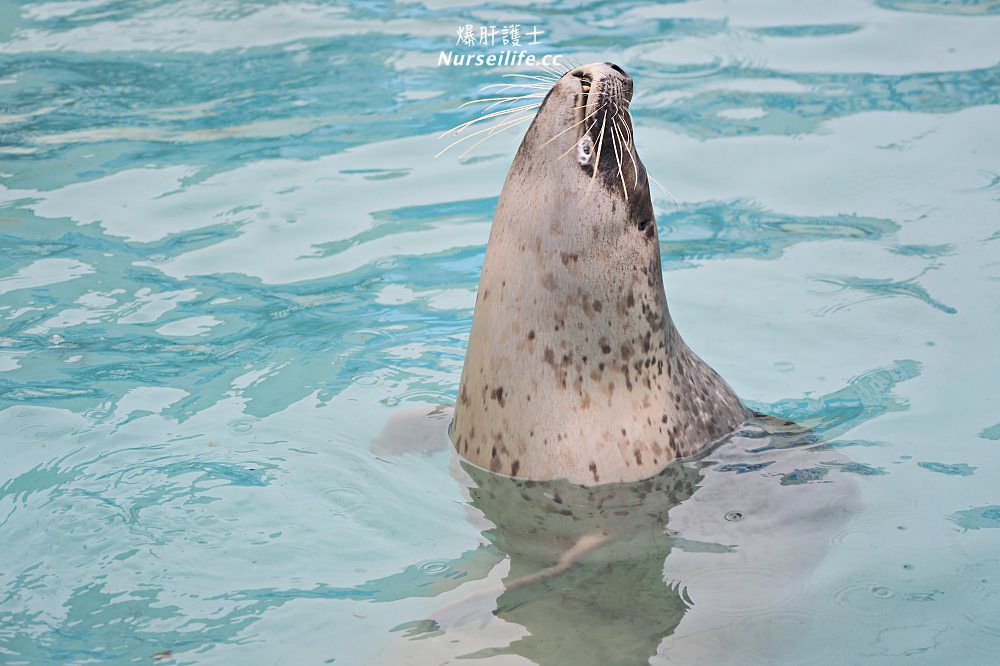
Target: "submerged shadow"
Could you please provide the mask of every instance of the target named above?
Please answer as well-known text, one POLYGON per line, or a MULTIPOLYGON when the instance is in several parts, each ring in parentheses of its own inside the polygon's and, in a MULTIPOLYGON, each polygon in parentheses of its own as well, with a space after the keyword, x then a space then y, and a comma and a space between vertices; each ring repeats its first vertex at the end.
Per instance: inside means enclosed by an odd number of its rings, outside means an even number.
POLYGON ((484 648, 463 656, 471 658, 514 653, 540 664, 638 664, 648 662, 662 639, 673 632, 690 604, 679 586, 664 583, 664 562, 673 548, 678 547, 677 539, 665 533, 669 511, 694 494, 702 477, 695 464, 672 464, 657 477, 637 483, 584 488, 565 482, 537 483, 506 478, 463 464, 472 482, 470 489, 472 503, 494 526, 483 534, 510 564, 493 615, 526 628, 528 633, 508 646, 484 648))

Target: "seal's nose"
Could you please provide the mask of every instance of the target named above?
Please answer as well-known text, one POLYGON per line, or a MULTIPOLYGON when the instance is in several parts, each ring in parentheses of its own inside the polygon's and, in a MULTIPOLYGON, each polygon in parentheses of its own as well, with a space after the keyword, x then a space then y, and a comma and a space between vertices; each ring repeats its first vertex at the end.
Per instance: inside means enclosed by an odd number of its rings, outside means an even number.
POLYGON ((631 79, 622 68, 615 64, 610 62, 605 62, 605 64, 611 67, 615 71, 621 74, 626 80, 631 81, 631 79))
POLYGON ((610 62, 606 62, 605 64, 611 67, 612 70, 619 73, 624 80, 623 83, 623 92, 627 102, 631 102, 634 90, 632 78, 619 66, 610 62))

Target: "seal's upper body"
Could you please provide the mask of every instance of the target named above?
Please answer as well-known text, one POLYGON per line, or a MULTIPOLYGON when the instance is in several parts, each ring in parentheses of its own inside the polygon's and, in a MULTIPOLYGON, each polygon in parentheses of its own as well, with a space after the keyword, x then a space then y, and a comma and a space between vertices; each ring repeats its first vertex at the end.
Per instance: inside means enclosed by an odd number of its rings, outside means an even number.
POLYGON ((662 281, 660 251, 646 172, 635 150, 627 107, 632 95, 632 79, 610 62, 583 66, 563 76, 549 92, 525 136, 510 169, 497 206, 481 278, 451 434, 458 452, 472 463, 494 472, 537 480, 562 478, 585 485, 639 480, 654 475, 673 459, 691 455, 742 425, 749 413, 729 386, 683 342, 670 317, 662 281))

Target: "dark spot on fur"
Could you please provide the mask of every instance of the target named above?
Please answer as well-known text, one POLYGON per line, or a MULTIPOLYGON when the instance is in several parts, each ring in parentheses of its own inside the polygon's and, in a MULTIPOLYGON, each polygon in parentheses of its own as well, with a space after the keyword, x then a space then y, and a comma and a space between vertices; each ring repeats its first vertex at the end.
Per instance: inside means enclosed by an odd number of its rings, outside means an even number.
POLYGON ((560 254, 562 263, 567 266, 571 262, 577 262, 579 257, 577 253, 571 253, 561 252, 560 254))
POLYGON ((519 470, 520 464, 519 460, 515 460, 512 464, 511 469, 511 476, 516 476, 519 470))
POLYGON ((543 358, 546 363, 552 366, 555 366, 555 362, 554 353, 552 349, 547 346, 544 351, 543 358))
POLYGON ((637 448, 635 449, 634 450, 634 455, 636 462, 637 465, 642 465, 642 455, 641 451, 637 448))
POLYGON ((591 461, 589 466, 589 470, 590 470, 593 476, 595 483, 599 481, 599 477, 596 462, 591 461))
POLYGON ((505 407, 505 402, 504 391, 503 387, 498 387, 491 392, 491 397, 498 402, 501 408, 505 407))
POLYGON ((527 337, 529 340, 533 340, 535 337, 535 332, 534 330, 530 330, 527 336, 527 337))

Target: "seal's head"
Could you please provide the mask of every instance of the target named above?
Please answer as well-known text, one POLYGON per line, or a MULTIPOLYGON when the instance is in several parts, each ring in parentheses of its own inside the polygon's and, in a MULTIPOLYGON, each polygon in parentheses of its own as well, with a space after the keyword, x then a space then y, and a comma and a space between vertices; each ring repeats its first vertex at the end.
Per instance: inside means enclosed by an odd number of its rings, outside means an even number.
POLYGON ((504 191, 497 214, 548 222, 556 233, 576 235, 590 247, 603 247, 601 262, 620 256, 621 261, 649 266, 654 262, 659 273, 659 247, 647 173, 636 150, 629 107, 633 94, 633 81, 620 66, 610 63, 594 63, 573 69, 558 80, 547 94, 523 140, 511 167, 504 191), (512 195, 515 189, 531 189, 531 196, 512 195))
POLYGON ((663 288, 659 245, 646 172, 635 150, 629 106, 633 90, 632 79, 613 63, 598 63, 576 68, 560 78, 546 95, 513 161, 497 206, 486 255, 452 431, 456 447, 470 462, 495 472, 536 479, 566 478, 584 484, 636 480, 653 475, 672 459, 691 454, 738 426, 747 414, 729 387, 684 344, 671 321, 663 288))

